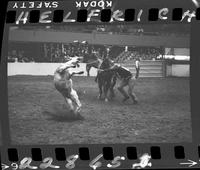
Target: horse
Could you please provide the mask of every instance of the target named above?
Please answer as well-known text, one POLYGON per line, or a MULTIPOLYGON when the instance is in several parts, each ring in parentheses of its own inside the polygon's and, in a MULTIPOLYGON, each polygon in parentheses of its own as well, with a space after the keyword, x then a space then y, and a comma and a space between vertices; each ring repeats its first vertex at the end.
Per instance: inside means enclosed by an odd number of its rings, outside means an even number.
POLYGON ((81 62, 82 58, 83 57, 70 57, 70 58, 66 63, 62 64, 55 70, 54 75, 54 84, 57 91, 61 93, 61 94, 64 98, 71 111, 76 114, 80 112, 81 106, 82 106, 76 91, 73 88, 72 79, 71 79, 73 75, 77 74, 81 74, 85 73, 83 71, 77 72, 73 72, 69 69, 79 67, 79 63, 81 62), (75 108, 74 106, 75 104, 75 108))
POLYGON ((107 69, 108 69, 114 64, 109 58, 105 58, 102 63, 95 79, 95 80, 98 84, 99 90, 99 94, 98 98, 101 99, 102 97, 103 92, 104 92, 105 100, 107 103, 108 101, 108 91, 110 91, 110 97, 111 99, 115 97, 114 88, 114 87, 116 83, 116 79, 117 81, 115 73, 112 71, 103 71, 107 69))
POLYGON ((110 72, 102 70, 103 71, 99 71, 98 80, 99 94, 98 98, 101 99, 102 99, 102 95, 104 92, 105 102, 108 102, 108 91, 110 91, 110 97, 112 100, 115 96, 114 89, 114 87, 116 83, 116 76, 114 72, 110 72))
POLYGON ((99 68, 100 68, 102 61, 102 59, 98 58, 94 58, 96 59, 92 59, 88 60, 87 64, 86 62, 86 69, 88 78, 90 75, 90 69, 93 67, 98 69, 99 68))

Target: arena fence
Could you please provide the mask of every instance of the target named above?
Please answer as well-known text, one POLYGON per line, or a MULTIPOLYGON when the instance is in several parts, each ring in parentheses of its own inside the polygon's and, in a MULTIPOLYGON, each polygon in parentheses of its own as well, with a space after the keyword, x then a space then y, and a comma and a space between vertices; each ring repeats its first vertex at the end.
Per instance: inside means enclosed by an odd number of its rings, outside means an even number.
MULTIPOLYGON (((161 77, 165 76, 164 74, 163 63, 164 62, 160 61, 144 60, 146 61, 141 61, 140 64, 140 75, 138 76, 143 77, 161 77)), ((135 74, 136 72, 135 65, 134 61, 126 61, 128 62, 122 64, 124 67, 128 68, 131 72, 135 74)))
MULTIPOLYGON (((140 66, 141 64, 140 77, 163 77, 168 76, 185 77, 189 77, 190 73, 190 69, 189 64, 178 64, 166 65, 161 61, 141 61, 140 66)), ((42 76, 53 75, 55 70, 61 64, 59 63, 19 63, 15 62, 17 63, 8 63, 8 76, 21 75, 27 75, 42 76)), ((124 66, 129 69, 130 69, 131 72, 135 73, 135 65, 133 61, 130 61, 122 64, 124 66)), ((76 68, 76 71, 84 71, 84 74, 80 75, 81 76, 85 76, 87 75, 86 70, 86 65, 85 63, 81 63, 79 68, 76 68)), ((89 71, 91 76, 96 76, 97 72, 97 69, 93 68, 89 71)))

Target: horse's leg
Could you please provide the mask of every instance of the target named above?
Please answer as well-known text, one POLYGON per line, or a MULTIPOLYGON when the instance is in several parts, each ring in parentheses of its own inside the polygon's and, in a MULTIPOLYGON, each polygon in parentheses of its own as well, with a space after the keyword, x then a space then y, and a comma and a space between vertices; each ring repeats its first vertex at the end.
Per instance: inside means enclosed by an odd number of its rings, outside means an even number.
POLYGON ((105 102, 108 102, 108 97, 107 96, 108 90, 110 86, 110 82, 105 82, 104 86, 104 90, 105 102))
POLYGON ((102 91, 103 93, 102 86, 102 82, 100 81, 98 81, 99 90, 99 94, 98 99, 101 99, 102 97, 102 91))
POLYGON ((70 112, 74 112, 74 107, 71 99, 66 97, 65 96, 65 100, 67 104, 69 107, 70 112))
POLYGON ((98 81, 99 71, 97 69, 97 74, 95 78, 95 82, 97 83, 98 81))
POLYGON ((90 66, 86 64, 87 77, 88 76, 89 78, 90 74, 89 75, 91 67, 92 66, 90 66))
POLYGON ((110 89, 110 97, 111 99, 115 98, 114 88, 111 86, 110 89))
POLYGON ((116 86, 117 77, 115 75, 112 79, 111 85, 110 88, 110 97, 113 98, 115 97, 114 88, 115 84, 116 86))
POLYGON ((76 113, 80 112, 81 106, 82 106, 76 91, 73 89, 72 89, 71 93, 71 97, 72 101, 76 104, 75 114, 76 113))
POLYGON ((74 107, 72 101, 69 97, 68 94, 69 94, 68 89, 66 86, 66 83, 61 83, 60 81, 56 81, 55 83, 54 81, 55 85, 56 91, 57 89, 59 93, 61 93, 64 98, 66 103, 69 108, 70 112, 74 112, 74 107))

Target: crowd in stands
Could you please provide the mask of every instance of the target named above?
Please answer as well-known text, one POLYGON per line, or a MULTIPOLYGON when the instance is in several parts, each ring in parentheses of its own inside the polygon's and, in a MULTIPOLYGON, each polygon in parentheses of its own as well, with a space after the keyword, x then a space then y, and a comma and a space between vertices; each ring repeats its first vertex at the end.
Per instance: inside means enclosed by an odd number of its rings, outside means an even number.
POLYGON ((103 58, 107 53, 106 48, 106 46, 98 45, 90 45, 86 42, 78 43, 80 42, 74 41, 74 42, 69 44, 55 43, 10 43, 9 47, 8 56, 8 62, 64 62, 68 60, 69 56, 71 57, 76 56, 82 56, 86 58, 87 58, 88 54, 94 54, 89 56, 94 56, 99 58, 103 58))
POLYGON ((81 42, 75 41, 69 44, 55 43, 14 43, 10 44, 8 54, 8 62, 66 62, 69 57, 78 56, 84 56, 84 62, 86 62, 90 59, 100 58, 102 59, 106 56, 108 56, 115 61, 120 62, 127 60, 132 60, 136 58, 140 58, 142 60, 157 60, 159 55, 161 54, 160 48, 146 47, 129 47, 115 46, 93 45, 89 44, 86 42, 81 42))
MULTIPOLYGON (((44 30, 57 31, 72 32, 91 33, 97 33, 116 34, 120 34, 139 35, 146 35, 161 36, 159 35, 166 36, 174 35, 179 36, 185 36, 190 34, 190 27, 186 24, 182 25, 178 24, 164 24, 160 25, 154 24, 150 24, 142 25, 138 24, 132 25, 134 24, 128 25, 123 24, 115 25, 106 25, 101 24, 103 25, 90 25, 78 26, 68 25, 52 26, 54 25, 43 27, 45 26, 40 26, 34 27, 34 30, 44 30)), ((22 29, 28 29, 33 30, 32 26, 28 27, 22 29)))
POLYGON ((8 51, 8 56, 7 61, 10 62, 34 62, 34 59, 31 57, 25 55, 25 51, 23 50, 18 50, 12 49, 14 50, 8 51))
POLYGON ((133 49, 131 55, 132 58, 134 58, 138 57, 142 59, 143 60, 157 60, 159 55, 163 53, 162 52, 160 48, 146 47, 137 47, 133 49))
POLYGON ((144 60, 157 60, 161 59, 160 57, 162 54, 162 52, 160 48, 148 47, 133 47, 135 48, 131 48, 127 51, 124 51, 118 56, 116 60, 117 62, 121 62, 133 60, 137 59, 144 60))

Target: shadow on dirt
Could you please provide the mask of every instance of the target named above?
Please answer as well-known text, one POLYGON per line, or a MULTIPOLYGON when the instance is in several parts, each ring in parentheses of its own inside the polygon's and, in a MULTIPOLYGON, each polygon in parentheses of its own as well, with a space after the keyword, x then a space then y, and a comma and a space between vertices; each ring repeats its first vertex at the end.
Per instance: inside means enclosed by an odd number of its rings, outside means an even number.
POLYGON ((74 122, 80 120, 84 120, 84 118, 80 113, 76 114, 72 111, 69 111, 65 105, 64 105, 60 107, 58 106, 54 106, 52 110, 49 110, 49 109, 43 112, 47 117, 48 120, 52 120, 58 122, 74 122))

